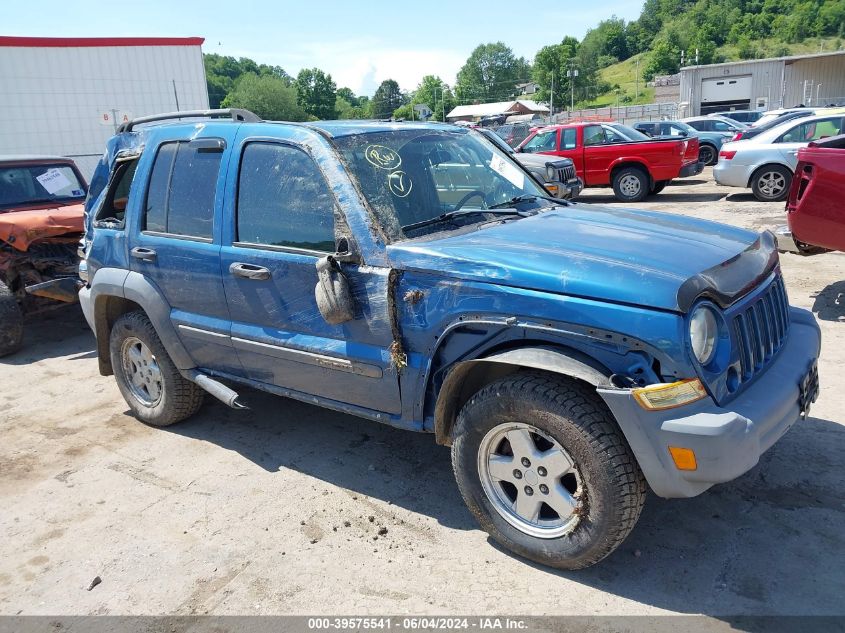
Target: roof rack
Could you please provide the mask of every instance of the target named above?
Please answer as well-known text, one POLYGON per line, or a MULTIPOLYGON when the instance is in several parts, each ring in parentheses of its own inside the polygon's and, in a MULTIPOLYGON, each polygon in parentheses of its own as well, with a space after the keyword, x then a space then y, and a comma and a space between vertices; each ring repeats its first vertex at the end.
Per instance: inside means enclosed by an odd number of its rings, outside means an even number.
POLYGON ((230 118, 234 121, 255 123, 263 120, 249 110, 237 108, 230 108, 228 109, 196 110, 175 112, 139 117, 120 125, 117 131, 118 133, 131 132, 135 125, 161 121, 189 118, 230 118))

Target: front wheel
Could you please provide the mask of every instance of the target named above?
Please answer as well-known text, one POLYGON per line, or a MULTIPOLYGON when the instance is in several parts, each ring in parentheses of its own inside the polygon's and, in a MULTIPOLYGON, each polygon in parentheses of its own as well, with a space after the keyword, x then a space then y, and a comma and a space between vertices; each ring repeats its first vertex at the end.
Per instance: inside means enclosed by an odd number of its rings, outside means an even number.
POLYGON ((23 339, 23 314, 15 296, 4 282, 0 280, 0 357, 12 354, 20 349, 23 339))
POLYGON ((761 201, 782 201, 787 197, 793 176, 791 171, 786 167, 779 165, 768 165, 759 169, 752 177, 752 190, 756 198, 761 201))
POLYGON ((113 325, 110 336, 110 354, 116 380, 120 391, 135 416, 145 423, 155 426, 167 426, 180 421, 196 413, 202 405, 204 392, 200 387, 182 376, 167 353, 152 324, 143 312, 137 311, 122 315, 113 325))
POLYGON ((636 167, 624 167, 616 172, 613 177, 612 185, 614 192, 616 198, 623 202, 638 202, 643 200, 650 193, 650 179, 647 173, 643 169, 636 167))
POLYGON ((464 501, 483 529, 495 540, 514 553, 539 563, 563 569, 581 569, 597 563, 618 547, 634 527, 645 500, 646 484, 635 458, 607 408, 589 386, 557 376, 536 372, 520 372, 493 382, 474 395, 459 413, 452 449, 453 469, 464 501))

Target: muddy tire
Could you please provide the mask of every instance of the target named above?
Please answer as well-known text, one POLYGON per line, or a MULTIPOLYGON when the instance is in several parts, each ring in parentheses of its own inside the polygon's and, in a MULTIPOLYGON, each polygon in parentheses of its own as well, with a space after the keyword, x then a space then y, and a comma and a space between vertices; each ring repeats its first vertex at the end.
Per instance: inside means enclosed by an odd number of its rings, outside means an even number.
POLYGON ((646 482, 628 444, 605 405, 588 385, 543 372, 518 372, 487 385, 467 402, 458 416, 452 448, 453 468, 461 494, 472 514, 493 539, 512 552, 536 562, 562 569, 587 568, 606 557, 623 542, 638 520, 646 496, 646 482))
POLYGON ((765 165, 757 170, 753 175, 751 179, 751 188, 756 198, 761 201, 767 201, 772 202, 785 200, 789 192, 793 175, 789 169, 781 165, 765 165))
POLYGON ((142 421, 153 426, 161 427, 170 425, 188 418, 199 410, 203 402, 204 391, 196 384, 183 378, 167 353, 150 321, 142 311, 123 314, 115 323, 110 334, 110 355, 115 377, 121 393, 135 416, 142 421))
POLYGON ((637 167, 624 167, 615 172, 613 176, 612 185, 614 192, 616 198, 623 202, 639 202, 646 198, 649 194, 651 189, 650 177, 644 169, 637 167))
POLYGON ((0 357, 9 355, 19 350, 23 340, 23 314, 18 304, 15 296, 4 282, 0 280, 0 357))

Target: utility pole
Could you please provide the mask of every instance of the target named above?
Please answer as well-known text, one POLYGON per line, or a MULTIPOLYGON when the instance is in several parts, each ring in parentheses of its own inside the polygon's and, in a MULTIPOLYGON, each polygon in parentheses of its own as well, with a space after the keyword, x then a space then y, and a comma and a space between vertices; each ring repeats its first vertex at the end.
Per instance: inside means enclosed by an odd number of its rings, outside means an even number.
POLYGON ((554 124, 554 72, 552 72, 551 80, 550 103, 550 123, 554 124))
POLYGON ((639 82, 640 72, 639 74, 640 66, 640 61, 639 56, 636 60, 636 99, 640 98, 639 97, 639 82))
POLYGON ((567 76, 570 80, 571 94, 571 101, 570 112, 574 111, 574 92, 575 80, 578 76, 578 70, 574 66, 574 60, 570 60, 571 67, 567 72, 567 76))

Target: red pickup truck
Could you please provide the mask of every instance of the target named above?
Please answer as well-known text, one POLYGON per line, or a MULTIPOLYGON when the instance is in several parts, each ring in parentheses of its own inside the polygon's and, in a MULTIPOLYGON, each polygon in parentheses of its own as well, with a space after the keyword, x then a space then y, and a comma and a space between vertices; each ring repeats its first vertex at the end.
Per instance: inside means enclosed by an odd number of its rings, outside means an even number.
POLYGON ((842 202, 845 177, 845 134, 813 142, 798 151, 798 162, 788 197, 786 207, 790 235, 799 251, 808 254, 823 249, 845 251, 845 213, 842 202))
POLYGON ((653 139, 629 127, 615 123, 580 122, 544 127, 535 131, 520 144, 516 151, 557 155, 573 159, 577 173, 588 187, 612 185, 616 199, 625 202, 639 202, 650 194, 657 194, 673 179, 700 174, 704 166, 698 159, 698 139, 694 137, 679 139, 653 139))

